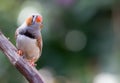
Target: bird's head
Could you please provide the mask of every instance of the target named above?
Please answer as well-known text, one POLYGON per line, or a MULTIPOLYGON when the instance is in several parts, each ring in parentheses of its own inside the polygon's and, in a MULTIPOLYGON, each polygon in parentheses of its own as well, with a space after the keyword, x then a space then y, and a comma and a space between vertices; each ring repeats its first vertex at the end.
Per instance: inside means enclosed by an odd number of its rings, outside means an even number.
POLYGON ((31 26, 38 27, 42 28, 43 26, 42 22, 43 20, 41 15, 33 15, 29 16, 26 20, 26 22, 27 26, 31 26))

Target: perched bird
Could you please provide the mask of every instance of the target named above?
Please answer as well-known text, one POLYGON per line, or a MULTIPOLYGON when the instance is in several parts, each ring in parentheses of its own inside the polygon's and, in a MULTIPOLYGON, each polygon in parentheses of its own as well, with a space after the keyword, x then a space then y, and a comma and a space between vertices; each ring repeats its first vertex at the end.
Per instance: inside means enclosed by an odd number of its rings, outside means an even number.
POLYGON ((21 56, 23 56, 23 58, 27 61, 33 66, 37 65, 35 63, 39 58, 41 56, 42 50, 42 45, 43 47, 42 41, 41 30, 43 25, 42 24, 42 16, 40 15, 32 15, 30 16, 29 16, 21 26, 17 28, 15 34, 16 42, 16 46, 18 50, 18 54, 21 56))

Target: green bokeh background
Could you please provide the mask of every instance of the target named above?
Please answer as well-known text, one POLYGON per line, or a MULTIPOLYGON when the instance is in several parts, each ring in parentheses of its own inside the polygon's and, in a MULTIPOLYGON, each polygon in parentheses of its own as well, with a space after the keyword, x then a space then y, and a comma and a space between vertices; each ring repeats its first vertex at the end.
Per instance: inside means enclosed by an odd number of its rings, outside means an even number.
MULTIPOLYGON (((43 21, 44 27, 42 30, 43 42, 43 50, 42 55, 38 62, 37 63, 37 69, 44 72, 41 73, 42 76, 46 70, 50 73, 45 76, 49 78, 46 83, 97 83, 98 82, 94 82, 95 77, 100 74, 103 73, 108 73, 115 76, 119 77, 119 71, 120 73, 119 66, 119 48, 117 47, 118 43, 115 43, 115 39, 117 39, 114 25, 116 25, 116 20, 117 19, 113 20, 115 16, 113 14, 113 8, 119 8, 119 1, 115 0, 0 0, 0 29, 5 35, 5 36, 9 38, 11 42, 15 45, 15 40, 14 35, 16 28, 20 26, 17 24, 17 20, 20 12, 22 9, 28 5, 34 7, 34 5, 32 4, 25 4, 29 2, 33 3, 36 2, 38 3, 37 7, 39 10, 39 6, 40 7, 42 14, 44 22, 43 21), (68 36, 71 31, 75 31, 72 37, 70 34, 70 37, 72 38, 68 38, 69 43, 71 43, 71 44, 67 44, 66 40, 67 34, 68 36), (73 49, 69 48, 69 46, 67 45, 73 46, 73 49), (77 35, 76 34, 75 32, 81 33, 77 35), (54 80, 51 82, 50 79, 54 80), (79 42, 79 41, 83 41, 84 42, 79 42), (82 45, 84 46, 79 48, 82 45), (114 6, 118 5, 118 7, 114 6), (53 76, 49 76, 49 74, 51 75, 53 76), (75 47, 77 47, 78 44, 78 48, 75 47), (115 20, 115 24, 114 23, 115 20)), ((0 52, 0 83, 27 83, 22 75, 17 71, 15 67, 12 66, 2 52, 0 52)))

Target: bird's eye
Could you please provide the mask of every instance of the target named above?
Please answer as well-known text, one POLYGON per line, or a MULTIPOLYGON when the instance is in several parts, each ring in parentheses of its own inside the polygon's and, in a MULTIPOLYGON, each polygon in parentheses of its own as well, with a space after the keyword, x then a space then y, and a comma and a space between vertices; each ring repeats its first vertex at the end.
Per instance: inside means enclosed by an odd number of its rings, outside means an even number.
POLYGON ((34 15, 31 16, 34 18, 34 15))

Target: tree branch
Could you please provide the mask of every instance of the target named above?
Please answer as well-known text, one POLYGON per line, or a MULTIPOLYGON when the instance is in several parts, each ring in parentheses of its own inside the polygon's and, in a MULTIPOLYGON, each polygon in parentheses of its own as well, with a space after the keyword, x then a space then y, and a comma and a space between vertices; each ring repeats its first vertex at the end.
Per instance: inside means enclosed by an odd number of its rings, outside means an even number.
POLYGON ((43 82, 39 73, 36 69, 36 68, 33 67, 28 64, 28 62, 27 62, 21 57, 17 54, 17 50, 15 46, 0 32, 0 50, 7 56, 10 61, 19 71, 19 73, 20 71, 22 75, 23 74, 25 78, 30 82, 28 83, 43 83, 43 82))

